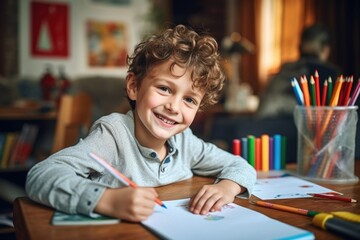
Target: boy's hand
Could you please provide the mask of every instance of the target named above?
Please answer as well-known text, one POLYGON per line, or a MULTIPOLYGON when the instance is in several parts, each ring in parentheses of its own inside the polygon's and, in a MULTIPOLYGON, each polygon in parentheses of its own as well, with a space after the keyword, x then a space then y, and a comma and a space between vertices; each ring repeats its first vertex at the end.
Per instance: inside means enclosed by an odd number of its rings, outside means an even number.
POLYGON ((148 218, 152 213, 155 206, 155 199, 158 195, 153 188, 146 188, 138 187, 140 188, 124 187, 126 188, 106 189, 103 195, 95 208, 95 212, 109 216, 115 217, 120 219, 129 221, 136 222, 142 221, 148 218))
POLYGON ((191 200, 189 206, 189 210, 195 214, 199 214, 204 215, 210 212, 216 211, 220 211, 222 206, 223 206, 234 201, 235 196, 239 194, 243 189, 236 183, 232 181, 224 179, 216 184, 210 185, 204 185, 200 190, 191 200))

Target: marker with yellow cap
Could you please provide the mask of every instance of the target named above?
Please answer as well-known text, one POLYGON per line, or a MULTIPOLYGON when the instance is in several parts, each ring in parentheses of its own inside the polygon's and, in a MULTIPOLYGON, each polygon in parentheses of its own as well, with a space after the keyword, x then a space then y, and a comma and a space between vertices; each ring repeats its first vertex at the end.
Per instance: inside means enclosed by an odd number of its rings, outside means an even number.
POLYGON ((336 217, 332 214, 324 213, 318 213, 313 217, 312 222, 314 225, 331 232, 335 233, 343 237, 345 237, 351 239, 359 239, 360 237, 360 224, 356 222, 347 221, 336 217))

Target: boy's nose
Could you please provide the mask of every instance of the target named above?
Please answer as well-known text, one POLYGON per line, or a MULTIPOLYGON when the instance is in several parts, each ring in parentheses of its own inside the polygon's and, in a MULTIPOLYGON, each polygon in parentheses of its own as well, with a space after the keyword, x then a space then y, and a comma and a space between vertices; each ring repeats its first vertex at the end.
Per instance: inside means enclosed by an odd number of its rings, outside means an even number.
POLYGON ((176 113, 179 111, 180 101, 181 100, 175 97, 171 99, 170 100, 166 105, 165 105, 167 109, 171 112, 176 113))

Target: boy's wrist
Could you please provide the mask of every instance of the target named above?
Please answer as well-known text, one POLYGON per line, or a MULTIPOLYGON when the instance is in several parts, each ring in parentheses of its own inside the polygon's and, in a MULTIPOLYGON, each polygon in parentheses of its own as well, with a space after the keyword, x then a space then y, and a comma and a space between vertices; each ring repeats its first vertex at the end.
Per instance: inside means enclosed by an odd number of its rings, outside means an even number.
POLYGON ((227 190, 231 191, 233 194, 235 196, 244 192, 246 189, 237 183, 231 180, 227 179, 222 179, 217 183, 221 185, 222 185, 227 188, 227 190))
POLYGON ((102 195, 94 209, 94 212, 105 215, 109 215, 112 211, 112 193, 111 189, 107 188, 102 195))

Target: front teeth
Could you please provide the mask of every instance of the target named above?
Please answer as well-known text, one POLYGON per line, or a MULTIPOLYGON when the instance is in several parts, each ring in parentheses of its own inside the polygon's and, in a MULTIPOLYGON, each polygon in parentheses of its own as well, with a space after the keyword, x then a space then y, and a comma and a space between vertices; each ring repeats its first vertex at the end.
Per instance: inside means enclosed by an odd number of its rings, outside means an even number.
POLYGON ((169 121, 171 120, 166 119, 159 115, 156 116, 164 122, 168 124, 175 124, 175 122, 173 121, 169 121))

